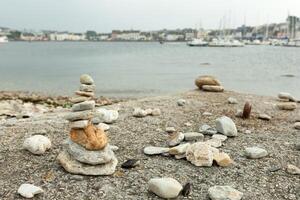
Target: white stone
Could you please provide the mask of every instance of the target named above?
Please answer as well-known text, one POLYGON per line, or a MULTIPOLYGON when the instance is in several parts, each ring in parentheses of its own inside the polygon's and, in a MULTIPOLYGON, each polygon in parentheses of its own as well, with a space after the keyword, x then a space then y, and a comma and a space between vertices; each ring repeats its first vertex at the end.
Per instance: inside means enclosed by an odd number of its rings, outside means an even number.
POLYGON ((81 128, 82 129, 88 126, 89 122, 88 120, 78 120, 80 121, 76 121, 70 122, 70 127, 73 128, 77 129, 81 128))
POLYGON ((220 134, 216 134, 212 136, 212 139, 218 139, 223 142, 223 141, 227 140, 227 136, 220 134))
POLYGON ((162 198, 168 199, 177 197, 181 191, 183 189, 181 184, 176 180, 172 178, 152 178, 148 183, 148 190, 152 192, 158 196, 162 198))
POLYGON ((145 109, 146 115, 151 115, 153 110, 149 108, 147 109, 145 109))
POLYGON ((177 130, 173 127, 166 127, 166 132, 168 133, 172 133, 176 131, 177 130))
POLYGON ((92 101, 86 101, 79 103, 77 103, 72 106, 72 110, 73 112, 80 111, 89 110, 93 110, 95 106, 95 101, 91 100, 92 101))
POLYGON ((80 89, 80 91, 89 92, 94 92, 95 90, 95 85, 91 85, 81 84, 80 89))
POLYGON ((168 153, 169 149, 170 148, 160 147, 149 146, 144 148, 144 153, 147 155, 157 155, 159 154, 168 153))
POLYGON ((186 151, 186 157, 188 161, 189 161, 196 166, 208 166, 208 167, 212 166, 213 162, 213 151, 210 145, 207 144, 203 142, 198 142, 189 146, 186 151))
POLYGON ((202 88, 202 90, 210 92, 223 92, 224 90, 225 89, 221 86, 211 85, 203 85, 202 88))
POLYGON ((71 112, 65 115, 65 119, 69 121, 87 120, 88 120, 92 119, 93 115, 93 112, 90 110, 85 110, 87 111, 71 112))
POLYGON ((251 134, 252 133, 251 130, 247 130, 246 129, 245 134, 251 134))
POLYGON ((249 158, 256 159, 264 157, 268 155, 268 152, 264 149, 257 147, 247 147, 249 148, 245 148, 245 156, 249 158))
POLYGON ((294 98, 296 97, 294 97, 289 93, 284 92, 280 92, 278 95, 279 100, 280 99, 283 99, 286 100, 284 99, 294 102, 298 101, 294 98))
POLYGON ((271 120, 271 116, 270 116, 266 114, 259 114, 258 118, 263 120, 267 120, 267 121, 271 120))
POLYGON ((119 115, 118 111, 116 110, 108 110, 104 108, 101 108, 97 109, 95 113, 95 117, 99 119, 98 121, 101 122, 107 123, 109 124, 113 123, 118 119, 119 115))
POLYGON ((180 132, 176 132, 169 134, 168 145, 172 147, 173 146, 175 146, 181 143, 184 139, 184 134, 180 132))
POLYGON ((80 83, 83 84, 90 85, 94 84, 94 79, 93 81, 92 77, 87 74, 84 74, 80 76, 80 83))
POLYGON ((168 152, 170 155, 176 155, 185 154, 187 149, 190 145, 190 143, 187 143, 183 144, 170 148, 168 152))
POLYGON ((209 112, 205 112, 201 115, 206 116, 212 116, 213 114, 209 112))
POLYGON ((25 139, 25 140, 23 144, 23 148, 29 151, 34 154, 40 155, 45 153, 46 151, 47 150, 51 148, 51 142, 46 136, 40 135, 35 135, 25 139))
POLYGON ((161 115, 161 110, 159 108, 156 108, 152 109, 151 115, 153 116, 157 116, 161 115))
POLYGON ((202 133, 194 132, 186 132, 188 133, 184 133, 184 139, 187 141, 199 141, 204 139, 204 135, 202 133))
POLYGON ((82 146, 75 143, 70 139, 68 139, 68 146, 67 150, 68 152, 73 158, 82 163, 90 164, 91 165, 95 165, 102 164, 110 162, 114 159, 115 156, 109 145, 107 145, 104 149, 95 151, 87 150, 83 147, 82 146))
MULTIPOLYGON (((136 117, 144 117, 148 115, 149 113, 147 111, 140 108, 135 108, 133 112, 133 116, 136 117)), ((151 109, 151 111, 150 114, 152 111, 151 109)))
POLYGON ((43 193, 43 190, 41 188, 31 184, 22 184, 19 188, 17 192, 22 196, 26 198, 32 198, 37 194, 43 193))
POLYGON ((214 187, 210 187, 208 191, 210 199, 213 200, 238 200, 242 199, 243 195, 243 193, 229 186, 212 186, 214 187))
POLYGON ((100 123, 96 126, 99 128, 105 131, 109 130, 110 128, 111 127, 107 124, 103 123, 100 123))
POLYGON ((297 108, 297 104, 293 102, 282 102, 284 103, 279 103, 277 104, 277 108, 281 110, 287 110, 291 111, 296 109, 297 108))
POLYGON ((289 164, 288 164, 286 168, 287 172, 293 175, 300 175, 300 169, 297 167, 293 165, 289 164))
POLYGON ((221 146, 222 146, 222 141, 218 139, 214 138, 206 141, 205 142, 205 143, 213 147, 217 148, 221 146))
POLYGON ((238 104, 238 103, 237 99, 233 98, 234 97, 229 97, 228 99, 228 103, 231 104, 238 104))
POLYGON ((90 175, 94 176, 99 175, 112 175, 115 171, 118 161, 116 157, 113 158, 110 163, 95 165, 90 165, 84 164, 74 159, 67 151, 64 151, 59 154, 57 158, 58 162, 62 165, 64 169, 70 173, 75 174, 90 175))
POLYGON ((296 122, 294 125, 294 127, 295 129, 300 130, 300 122, 296 122))
POLYGON ((218 132, 230 137, 233 136, 237 136, 237 129, 235 123, 228 117, 224 116, 219 118, 216 120, 216 128, 218 132))
POLYGON ((186 104, 186 100, 182 99, 178 99, 177 101, 177 105, 180 106, 184 106, 186 104))

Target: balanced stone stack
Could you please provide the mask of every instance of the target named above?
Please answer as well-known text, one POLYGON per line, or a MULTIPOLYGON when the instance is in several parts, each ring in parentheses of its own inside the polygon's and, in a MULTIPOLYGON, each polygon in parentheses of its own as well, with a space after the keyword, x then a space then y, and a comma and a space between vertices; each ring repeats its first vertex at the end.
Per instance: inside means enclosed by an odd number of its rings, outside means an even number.
POLYGON ((108 143, 108 139, 104 131, 98 128, 92 124, 91 120, 93 116, 95 105, 95 101, 92 99, 94 96, 95 87, 93 79, 88 75, 83 75, 79 78, 81 83, 80 90, 75 92, 77 96, 72 99, 73 104, 72 108, 72 112, 65 117, 70 123, 70 136, 67 141, 65 150, 58 155, 57 159, 64 168, 67 171, 74 174, 91 175, 110 175, 114 173, 118 162, 111 148, 108 143))
POLYGON ((211 92, 223 92, 224 90, 224 89, 219 80, 212 76, 206 75, 204 76, 199 76, 195 81, 195 85, 201 90, 211 92))

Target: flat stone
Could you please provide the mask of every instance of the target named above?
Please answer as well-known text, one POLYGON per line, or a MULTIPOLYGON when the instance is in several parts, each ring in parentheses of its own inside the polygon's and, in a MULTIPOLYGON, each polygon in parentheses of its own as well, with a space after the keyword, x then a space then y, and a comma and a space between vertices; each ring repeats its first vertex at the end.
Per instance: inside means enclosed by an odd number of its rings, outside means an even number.
POLYGON ((95 93, 94 95, 94 92, 90 92, 76 91, 75 94, 80 96, 87 97, 94 97, 95 93))
POLYGON ((213 114, 209 112, 205 112, 201 115, 206 116, 212 116, 213 114))
POLYGON ((67 172, 74 174, 91 175, 95 176, 100 175, 112 175, 115 171, 117 164, 118 164, 118 160, 114 157, 111 162, 105 164, 95 165, 89 165, 79 162, 72 157, 67 151, 63 151, 58 155, 57 159, 58 161, 63 167, 67 172))
POLYGON ((85 120, 89 120, 92 119, 93 115, 93 112, 89 110, 88 111, 72 112, 71 112, 66 115, 65 114, 65 119, 69 121, 85 120))
POLYGON ((81 84, 80 89, 80 91, 87 92, 94 92, 95 90, 95 85, 93 85, 81 84))
POLYGON ((271 116, 270 116, 266 114, 259 114, 258 118, 264 120, 268 121, 271 120, 271 116))
POLYGON ((22 197, 28 198, 32 198, 37 194, 43 193, 44 192, 41 188, 31 184, 22 184, 18 189, 17 193, 18 192, 22 197))
POLYGON ((83 129, 71 129, 70 133, 70 137, 72 141, 78 144, 79 144, 88 150, 100 150, 104 148, 107 145, 108 141, 107 137, 104 131, 101 129, 96 128, 94 125, 90 124, 85 128, 83 129))
POLYGON ((210 187, 208 191, 210 199, 213 200, 238 200, 242 199, 243 195, 243 193, 229 186, 212 186, 214 187, 210 187))
POLYGON ((202 90, 210 92, 223 92, 224 90, 225 89, 221 86, 215 86, 207 85, 203 85, 202 88, 202 90))
POLYGON ((268 155, 268 152, 264 149, 257 147, 247 147, 249 148, 245 148, 245 156, 249 158, 255 159, 262 158, 268 155))
POLYGON ((177 105, 180 106, 184 106, 186 104, 186 100, 182 99, 178 99, 177 101, 177 105))
POLYGON ((300 169, 297 167, 293 165, 289 164, 288 164, 286 168, 286 169, 289 174, 296 175, 300 175, 300 169))
POLYGON ((69 100, 73 103, 81 103, 82 102, 91 100, 91 98, 89 97, 79 96, 75 96, 77 97, 73 97, 69 100))
POLYGON ((90 85, 94 84, 94 81, 91 76, 87 74, 84 74, 80 76, 80 83, 83 84, 90 85))
POLYGON ((295 129, 300 130, 300 122, 296 122, 294 125, 294 127, 295 129))
POLYGON ((95 101, 83 101, 85 102, 78 103, 73 105, 71 110, 74 112, 88 110, 93 110, 95 107, 95 101))
POLYGON ((223 142, 223 141, 227 140, 227 136, 226 135, 218 134, 214 134, 212 137, 212 139, 217 139, 223 142))
MULTIPOLYGON (((149 114, 148 113, 147 111, 140 108, 135 108, 133 112, 133 116, 136 117, 145 117, 149 114)), ((151 111, 152 113, 152 110, 151 111)))
POLYGON ((92 165, 104 164, 112 161, 112 160, 115 156, 109 145, 108 145, 102 150, 93 151, 87 150, 83 147, 73 142, 71 141, 73 140, 68 139, 68 146, 67 150, 68 152, 73 158, 82 163, 84 163, 92 165))
POLYGON ((161 110, 158 108, 154 108, 153 110, 152 108, 151 115, 153 116, 157 116, 161 115, 161 110))
POLYGON ((103 123, 99 123, 97 126, 97 128, 102 129, 104 131, 106 131, 110 129, 110 126, 107 124, 103 123))
POLYGON ((201 88, 205 85, 220 86, 221 84, 215 77, 207 75, 203 75, 205 76, 200 76, 195 80, 195 84, 199 89, 203 89, 201 88))
POLYGON ((74 121, 69 123, 71 128, 78 129, 83 129, 88 126, 89 122, 88 120, 80 120, 78 121, 74 121))
POLYGON ((170 148, 168 152, 170 155, 176 155, 185 154, 187 149, 190 145, 190 143, 187 143, 183 144, 170 148))
POLYGON ((205 166, 209 167, 212 166, 213 162, 213 152, 210 145, 207 144, 203 142, 199 142, 192 144, 187 148, 186 153, 186 157, 188 161, 189 161, 196 166, 205 166))
POLYGON ((168 144, 171 148, 172 147, 180 144, 184 139, 184 134, 180 132, 175 132, 170 134, 169 133, 168 144))
POLYGON ((280 92, 278 95, 278 98, 281 99, 287 100, 293 102, 297 102, 296 98, 294 97, 289 93, 284 92, 280 92))
POLYGON ((238 104, 238 102, 236 98, 230 97, 229 97, 227 101, 228 101, 229 104, 238 104))
POLYGON ((23 144, 23 148, 29 151, 34 154, 39 155, 44 154, 47 150, 51 148, 51 142, 46 136, 40 135, 35 135, 25 139, 25 140, 23 144))
POLYGON ((108 110, 104 108, 99 108, 101 109, 97 109, 95 113, 95 118, 98 118, 99 123, 102 122, 109 124, 116 122, 119 117, 119 114, 117 110, 108 110))
POLYGON ((277 104, 277 108, 281 110, 287 110, 291 111, 296 109, 297 108, 297 104, 293 102, 282 102, 284 103, 279 103, 277 104))
POLYGON ((172 178, 152 178, 148 183, 148 190, 152 192, 158 196, 162 198, 168 199, 172 198, 176 198, 179 194, 183 188, 181 184, 176 180, 172 178))
POLYGON ((156 155, 160 154, 167 153, 169 152, 169 148, 161 147, 147 146, 149 147, 145 147, 144 150, 143 150, 146 155, 156 155))
POLYGON ((167 133, 171 133, 176 132, 176 129, 173 127, 166 127, 166 131, 167 133))
POLYGON ((228 117, 224 116, 219 118, 216 120, 216 128, 218 132, 230 137, 237 136, 237 129, 235 123, 228 117))
POLYGON ((203 125, 199 128, 199 132, 203 133, 205 135, 212 135, 217 134, 217 131, 213 128, 210 126, 206 124, 203 125))
POLYGON ((222 146, 222 141, 218 139, 214 139, 216 138, 205 141, 205 143, 213 147, 217 148, 221 146, 222 146))
POLYGON ((184 133, 184 140, 189 141, 202 141, 204 139, 204 135, 202 133, 194 132, 186 132, 188 133, 184 133))
POLYGON ((219 166, 223 167, 227 167, 231 165, 232 165, 233 162, 229 156, 229 155, 223 152, 219 153, 214 154, 213 158, 219 166))

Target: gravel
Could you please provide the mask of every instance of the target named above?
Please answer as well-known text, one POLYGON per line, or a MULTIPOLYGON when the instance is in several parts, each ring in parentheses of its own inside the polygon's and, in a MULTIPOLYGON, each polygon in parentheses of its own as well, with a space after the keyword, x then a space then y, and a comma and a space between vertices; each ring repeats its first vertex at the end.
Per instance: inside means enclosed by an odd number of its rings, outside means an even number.
MULTIPOLYGON (((66 172, 56 161, 56 157, 62 150, 64 142, 67 138, 69 129, 67 121, 63 119, 66 109, 34 116, 26 119, 19 119, 13 118, 0 121, 0 189, 0 199, 23 199, 17 192, 19 186, 26 182, 43 188, 44 193, 37 195, 34 199, 88 199, 92 200, 105 199, 160 199, 148 191, 147 184, 150 179, 156 177, 172 177, 182 184, 189 182, 193 185, 192 191, 186 199, 208 199, 208 188, 218 185, 229 185, 244 194, 242 199, 282 200, 280 199, 295 200, 299 199, 299 176, 286 173, 283 169, 269 172, 275 166, 285 166, 289 163, 299 166, 300 161, 299 152, 295 147, 295 142, 299 140, 299 130, 294 129, 293 124, 300 109, 289 111, 275 109, 276 98, 230 92, 218 93, 207 93, 196 90, 181 94, 124 101, 118 104, 119 109, 119 119, 111 125, 107 133, 111 145, 117 145, 119 149, 115 154, 119 161, 116 172, 111 176, 75 176, 66 172), (237 137, 227 139, 219 149, 228 154, 235 161, 231 167, 223 168, 214 165, 210 167, 197 167, 183 159, 177 161, 174 157, 158 155, 150 156, 143 154, 143 147, 150 146, 167 147, 168 134, 163 131, 169 124, 173 124, 178 132, 197 132, 200 125, 207 124, 215 128, 215 119, 225 115, 234 120, 239 133, 237 137), (41 156, 36 156, 22 149, 24 139, 41 131, 52 141, 52 148, 41 156), (253 115, 248 119, 235 118, 236 106, 228 104, 227 99, 230 97, 236 98, 239 102, 251 101, 253 115), (270 155, 261 159, 255 160, 245 158, 243 154, 244 148, 250 146, 266 146, 270 155), (160 116, 148 116, 144 118, 136 118, 131 115, 134 107, 147 107, 158 108, 162 111, 160 116), (121 169, 121 164, 132 158, 140 160, 140 165, 130 170, 121 169), (262 111, 272 116, 272 121, 259 120, 255 117, 262 111), (185 99, 189 103, 182 107, 177 107, 177 99, 185 99), (212 113, 212 115, 201 115, 206 112, 212 113), (246 130, 251 130, 251 133, 244 134, 246 130), (184 126, 188 121, 192 126, 184 126)), ((104 108, 112 109, 115 104, 104 108)), ((210 140, 210 136, 205 136, 205 140, 210 140)), ((242 107, 240 103, 237 106, 242 107)))

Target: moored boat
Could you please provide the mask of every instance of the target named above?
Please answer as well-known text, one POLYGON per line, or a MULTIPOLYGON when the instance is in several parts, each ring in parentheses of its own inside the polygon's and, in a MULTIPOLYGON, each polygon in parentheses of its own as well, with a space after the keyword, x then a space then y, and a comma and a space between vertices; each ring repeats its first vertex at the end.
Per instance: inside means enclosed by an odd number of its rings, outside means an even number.
POLYGON ((208 46, 208 42, 205 41, 201 39, 194 39, 191 41, 187 42, 188 47, 189 46, 193 46, 191 47, 196 46, 201 47, 208 46))

